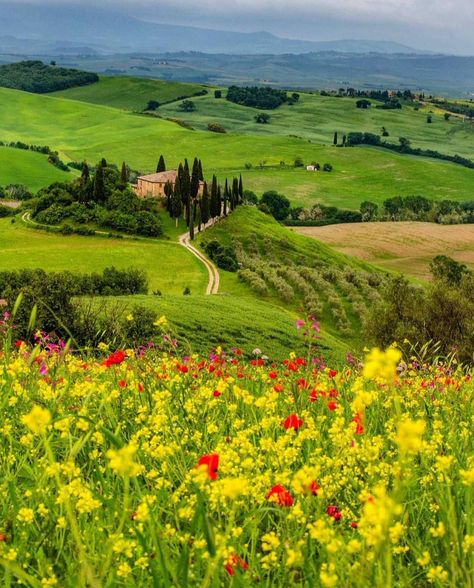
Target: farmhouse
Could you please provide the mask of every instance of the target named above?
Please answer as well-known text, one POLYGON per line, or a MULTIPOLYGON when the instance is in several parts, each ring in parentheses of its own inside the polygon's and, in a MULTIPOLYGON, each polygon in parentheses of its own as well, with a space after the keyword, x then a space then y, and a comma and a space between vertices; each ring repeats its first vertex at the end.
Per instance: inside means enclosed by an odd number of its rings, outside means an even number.
MULTIPOLYGON (((162 172, 141 176, 137 179, 137 183, 134 187, 135 193, 142 198, 152 197, 157 198, 165 198, 165 187, 168 182, 174 187, 177 177, 177 170, 171 170, 162 172)), ((199 194, 201 195, 204 187, 204 182, 200 182, 199 194)))

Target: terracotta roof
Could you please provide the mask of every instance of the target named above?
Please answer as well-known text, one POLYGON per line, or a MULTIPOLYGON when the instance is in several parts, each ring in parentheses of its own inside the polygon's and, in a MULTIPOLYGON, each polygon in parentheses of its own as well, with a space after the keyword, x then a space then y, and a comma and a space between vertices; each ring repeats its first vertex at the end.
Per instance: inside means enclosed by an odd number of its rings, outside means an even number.
POLYGON ((152 183, 164 183, 168 182, 175 183, 177 175, 177 170, 170 170, 168 171, 141 176, 137 179, 144 181, 152 183))

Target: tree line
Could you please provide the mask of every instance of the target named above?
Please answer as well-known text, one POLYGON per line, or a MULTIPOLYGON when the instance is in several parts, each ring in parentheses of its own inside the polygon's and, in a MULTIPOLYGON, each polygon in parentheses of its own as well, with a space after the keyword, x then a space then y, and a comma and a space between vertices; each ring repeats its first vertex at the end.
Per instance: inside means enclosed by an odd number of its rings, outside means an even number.
POLYGON ((25 143, 21 141, 16 141, 6 142, 0 140, 0 146, 3 146, 18 149, 24 150, 28 150, 48 155, 48 162, 55 166, 63 171, 69 172, 70 168, 60 159, 57 151, 53 151, 49 146, 32 145, 25 143))
MULTIPOLYGON (((201 160, 195 157, 191 170, 187 159, 179 164, 175 183, 168 181, 165 186, 165 205, 170 217, 176 220, 176 227, 180 216, 184 218, 189 231, 191 240, 193 241, 196 227, 200 233, 203 226, 213 219, 225 216, 243 202, 244 190, 242 176, 235 177, 230 181, 226 179, 224 185, 219 184, 217 178, 214 174, 210 186, 204 179, 203 169, 201 160)), ((166 164, 163 156, 160 156, 157 167, 157 173, 166 171, 166 164)))
POLYGON ((0 86, 39 94, 52 92, 74 87, 87 85, 95 83, 99 81, 99 77, 97 74, 74 69, 58 67, 44 64, 41 60, 27 60, 0 66, 0 86))
POLYGON ((350 132, 347 136, 345 146, 369 145, 381 147, 400 153, 413 155, 433 158, 451 162, 474 170, 474 161, 470 159, 457 155, 444 154, 432 149, 413 148, 409 139, 400 136, 398 144, 383 140, 379 135, 373 133, 363 132, 350 132))
POLYGON ((240 105, 262 109, 275 109, 285 103, 292 104, 296 103, 300 98, 299 94, 295 92, 290 95, 285 91, 276 89, 269 87, 244 87, 230 86, 227 91, 226 100, 240 105))

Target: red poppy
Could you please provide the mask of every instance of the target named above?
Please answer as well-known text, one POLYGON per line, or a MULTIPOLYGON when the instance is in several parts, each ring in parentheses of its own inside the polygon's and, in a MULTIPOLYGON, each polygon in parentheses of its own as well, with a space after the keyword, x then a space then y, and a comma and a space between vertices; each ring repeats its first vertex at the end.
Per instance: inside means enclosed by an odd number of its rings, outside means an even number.
POLYGON ((217 397, 221 396, 221 392, 220 392, 217 390, 216 389, 213 393, 213 396, 217 398, 217 397))
POLYGON ((358 528, 358 523, 356 521, 352 521, 354 522, 351 522, 351 528, 356 529, 358 528))
POLYGON ((5 534, 1 533, 0 534, 0 542, 7 542, 7 536, 5 534))
POLYGON ((278 393, 281 393, 283 390, 284 389, 282 384, 276 384, 275 386, 274 384, 273 390, 278 393))
POLYGON ((278 484, 273 487, 267 495, 267 499, 271 499, 274 497, 278 505, 285 507, 290 507, 294 505, 294 501, 291 495, 288 491, 284 486, 278 484))
POLYGON ((205 465, 207 468, 207 473, 209 477, 213 481, 217 479, 218 475, 219 459, 219 454, 208 454, 201 457, 198 462, 198 467, 205 465))
POLYGON ((329 370, 328 374, 330 378, 334 378, 337 374, 338 372, 334 370, 329 370))
POLYGON ((337 402, 333 401, 329 401, 327 405, 329 410, 331 410, 332 411, 337 409, 338 407, 338 406, 337 402))
POLYGON ((22 340, 16 340, 15 342, 15 346, 16 348, 20 348, 22 346, 23 342, 22 340))
POLYGON ((304 423, 303 419, 300 419, 297 414, 292 414, 284 420, 282 424, 287 431, 288 429, 292 428, 296 431, 301 427, 302 427, 304 423))
POLYGON ((109 368, 113 365, 118 365, 122 363, 125 359, 126 355, 124 351, 116 351, 107 358, 102 364, 109 368))
POLYGON ((143 392, 144 391, 144 387, 142 383, 138 383, 138 390, 139 392, 143 392))
POLYGON ((364 433, 365 429, 364 427, 362 415, 360 413, 356 413, 352 420, 356 425, 355 432, 356 435, 361 435, 364 433))
POLYGON ((319 484, 315 481, 312 481, 309 486, 309 491, 315 496, 317 496, 318 491, 320 488, 319 484))
POLYGON ((272 379, 276 379, 278 376, 278 375, 276 371, 272 371, 269 373, 269 377, 272 379))
POLYGON ((339 521, 341 519, 342 515, 338 507, 334 505, 329 505, 331 506, 328 506, 326 511, 328 515, 334 519, 335 521, 339 521))
POLYGON ((229 559, 225 565, 225 570, 230 576, 234 576, 237 570, 239 569, 243 571, 247 570, 249 567, 248 563, 236 554, 232 554, 229 559))
POLYGON ((124 388, 128 385, 127 384, 126 381, 122 379, 118 383, 119 387, 124 388))

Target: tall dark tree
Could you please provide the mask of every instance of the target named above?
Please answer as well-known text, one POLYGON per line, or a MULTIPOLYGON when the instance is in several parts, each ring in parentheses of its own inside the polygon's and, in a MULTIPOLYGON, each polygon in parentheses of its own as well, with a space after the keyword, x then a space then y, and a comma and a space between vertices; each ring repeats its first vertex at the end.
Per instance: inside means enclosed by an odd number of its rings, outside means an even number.
POLYGON ((336 131, 334 134, 333 144, 336 146, 338 145, 338 134, 336 131))
POLYGON ((158 173, 165 172, 166 170, 166 166, 165 161, 163 155, 160 155, 160 157, 157 166, 156 172, 158 173))
POLYGON ((243 191, 244 193, 243 185, 243 181, 242 176, 240 173, 239 182, 238 190, 239 192, 239 203, 241 204, 243 201, 243 191))
POLYGON ((213 175, 211 187, 210 210, 210 217, 214 218, 218 217, 220 213, 219 213, 218 190, 218 186, 217 179, 215 175, 213 175))
POLYGON ((195 217, 196 207, 196 203, 194 199, 190 202, 189 224, 189 229, 190 241, 194 240, 195 217))
POLYGON ((205 181, 203 189, 203 192, 200 209, 201 219, 205 226, 207 224, 211 216, 209 195, 207 183, 205 181))
POLYGON ((217 191, 217 197, 216 212, 216 216, 219 217, 222 215, 222 198, 221 187, 219 184, 217 191))
POLYGON ((120 184, 125 187, 127 186, 129 177, 128 169, 125 162, 123 162, 122 165, 120 177, 120 184))
POLYGON ((232 187, 231 202, 231 209, 234 210, 238 204, 239 202, 239 182, 238 178, 234 178, 233 181, 232 187))
POLYGON ((84 161, 83 163, 81 175, 81 180, 84 187, 89 182, 90 176, 90 170, 88 164, 84 161))
POLYGON ((176 219, 176 227, 178 226, 178 222, 180 215, 181 217, 182 209, 181 182, 178 174, 178 176, 175 183, 174 189, 171 196, 171 207, 170 214, 172 218, 176 219))
POLYGON ((105 158, 102 158, 101 162, 101 166, 104 168, 106 168, 108 166, 107 162, 105 158))
POLYGON ((171 182, 167 181, 164 188, 164 192, 166 197, 166 208, 169 213, 171 210, 171 203, 173 190, 173 186, 171 182))
POLYGON ((90 174, 90 170, 88 165, 84 160, 81 173, 81 187, 80 191, 79 202, 83 203, 88 202, 91 196, 90 174))
POLYGON ((224 191, 223 200, 223 215, 226 216, 227 216, 227 203, 229 195, 228 180, 226 179, 224 191))
POLYGON ((198 165, 199 167, 199 179, 200 181, 204 181, 203 169, 202 165, 202 161, 199 159, 198 165))
POLYGON ((190 184, 190 195, 193 200, 196 199, 199 193, 200 181, 199 163, 196 157, 194 160, 191 179, 190 184))
POLYGON ((94 181, 93 192, 93 200, 96 202, 101 203, 105 202, 106 198, 104 178, 104 168, 102 165, 98 165, 96 169, 94 181))
POLYGON ((188 225, 189 217, 189 209, 190 191, 191 189, 190 182, 189 165, 187 160, 185 160, 184 166, 181 166, 181 196, 186 218, 188 225))

